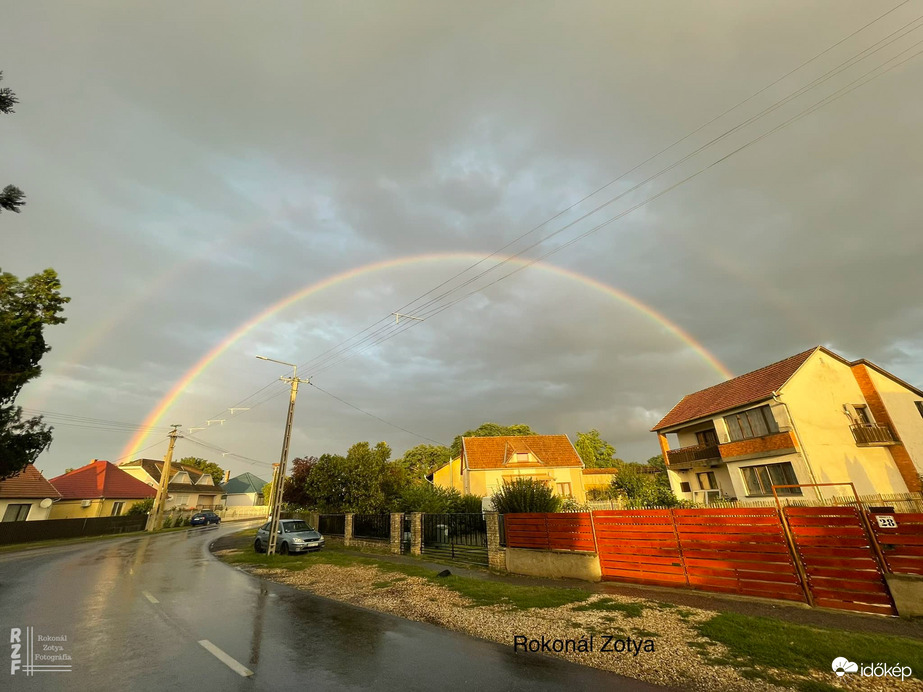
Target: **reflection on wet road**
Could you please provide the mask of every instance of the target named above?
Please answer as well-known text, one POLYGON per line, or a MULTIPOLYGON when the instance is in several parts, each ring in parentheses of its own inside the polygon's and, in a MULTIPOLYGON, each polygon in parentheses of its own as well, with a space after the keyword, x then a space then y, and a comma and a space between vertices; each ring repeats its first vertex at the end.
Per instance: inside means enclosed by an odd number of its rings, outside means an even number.
POLYGON ((518 690, 599 689, 654 690, 654 686, 546 657, 512 653, 512 649, 437 628, 323 599, 283 586, 259 580, 217 561, 208 552, 208 544, 218 536, 240 528, 231 526, 60 547, 0 555, 0 638, 7 642, 11 628, 33 628, 36 635, 67 636, 67 642, 55 643, 71 656, 72 672, 36 672, 28 678, 21 669, 11 677, 6 662, 0 670, 0 689, 162 690, 182 687, 201 690, 518 690))

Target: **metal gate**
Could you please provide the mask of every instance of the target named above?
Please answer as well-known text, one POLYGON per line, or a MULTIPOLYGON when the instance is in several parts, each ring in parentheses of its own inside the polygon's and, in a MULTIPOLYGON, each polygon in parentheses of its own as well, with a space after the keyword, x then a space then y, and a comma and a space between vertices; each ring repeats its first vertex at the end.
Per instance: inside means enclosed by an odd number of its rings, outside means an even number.
POLYGON ((784 515, 800 560, 814 605, 832 608, 890 615, 895 615, 896 611, 884 578, 874 542, 856 506, 801 507, 791 506, 784 508, 784 515))
POLYGON ((402 554, 409 554, 411 546, 411 514, 405 513, 402 518, 401 525, 401 537, 400 548, 402 554))
POLYGON ((488 564, 486 519, 483 514, 423 514, 422 519, 422 554, 459 562, 479 564, 488 564))

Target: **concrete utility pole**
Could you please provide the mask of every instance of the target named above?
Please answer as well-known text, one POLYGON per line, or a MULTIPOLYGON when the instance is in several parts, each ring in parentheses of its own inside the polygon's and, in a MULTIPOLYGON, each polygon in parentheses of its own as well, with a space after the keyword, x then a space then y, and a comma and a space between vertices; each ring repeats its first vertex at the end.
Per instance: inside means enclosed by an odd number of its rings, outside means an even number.
POLYGON ((159 484, 153 506, 148 518, 147 525, 145 530, 151 532, 158 530, 161 527, 164 507, 168 493, 168 486, 171 468, 173 451, 176 439, 183 436, 178 435, 177 430, 181 426, 177 424, 170 426, 174 429, 169 434, 169 445, 165 456, 159 484))
POLYGON ((282 364, 294 368, 292 377, 280 377, 281 380, 290 384, 290 398, 280 461, 273 480, 270 521, 270 530, 269 543, 267 547, 267 556, 275 553, 279 523, 279 519, 282 501, 285 473, 295 406, 298 388, 298 384, 302 382, 309 383, 310 379, 301 380, 297 376, 297 365, 261 356, 255 356, 259 359, 282 364))

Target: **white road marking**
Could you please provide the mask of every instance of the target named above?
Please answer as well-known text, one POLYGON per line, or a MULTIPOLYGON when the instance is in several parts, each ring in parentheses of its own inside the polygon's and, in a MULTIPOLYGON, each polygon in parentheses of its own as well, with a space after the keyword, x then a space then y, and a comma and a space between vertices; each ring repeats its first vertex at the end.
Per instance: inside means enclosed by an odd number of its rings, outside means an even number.
POLYGON ((247 677, 252 676, 254 673, 208 640, 201 640, 197 642, 235 672, 242 676, 247 677))
POLYGON ((142 591, 143 594, 152 604, 156 604, 160 602, 148 591, 142 591))

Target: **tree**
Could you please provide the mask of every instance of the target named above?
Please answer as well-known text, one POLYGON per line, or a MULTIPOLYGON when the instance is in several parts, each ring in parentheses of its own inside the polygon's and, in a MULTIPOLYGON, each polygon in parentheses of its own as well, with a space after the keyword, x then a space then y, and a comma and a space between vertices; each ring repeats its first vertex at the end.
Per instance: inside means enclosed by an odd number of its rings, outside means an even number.
MULTIPOLYGON (((25 195, 20 189, 12 185, 7 185, 0 193, 0 210, 5 209, 16 213, 20 213, 20 207, 25 205, 24 199, 25 195)), ((11 89, 5 87, 0 89, 0 112, 6 114, 10 114, 14 113, 13 107, 18 101, 17 97, 11 89)), ((2 81, 2 71, 0 71, 0 81, 2 81)))
MULTIPOLYGON (((649 473, 645 465, 628 463, 623 463, 618 467, 619 471, 610 486, 613 495, 623 497, 631 507, 673 507, 679 503, 671 489, 665 472, 659 473, 649 473)), ((649 461, 648 466, 656 467, 658 457, 654 457, 649 461)))
POLYGON ((603 468, 612 467, 615 463, 614 457, 616 450, 614 446, 601 438, 598 430, 593 429, 587 432, 577 432, 575 447, 579 455, 587 468, 603 468))
POLYGON ((71 299, 60 295, 60 283, 54 270, 47 269, 22 281, 10 273, 0 272, 0 479, 14 475, 33 462, 51 444, 53 428, 44 424, 41 417, 24 418, 20 407, 15 405, 15 400, 24 385, 41 374, 40 360, 50 349, 44 338, 44 327, 65 322, 61 314, 63 307, 71 299))
POLYGON ((485 437, 508 436, 529 436, 539 434, 525 424, 516 424, 509 426, 502 426, 498 424, 490 422, 485 422, 476 429, 467 431, 461 435, 456 436, 450 448, 450 458, 460 457, 463 437, 485 437))
POLYGON ((292 464, 292 471, 291 476, 286 478, 283 488, 283 502, 299 507, 305 508, 313 506, 314 502, 312 497, 307 490, 307 482, 311 471, 318 461, 317 457, 309 456, 293 459, 292 464))
POLYGON ((425 483, 424 477, 447 462, 452 458, 450 448, 440 445, 421 444, 407 450, 398 462, 406 470, 410 483, 425 483))
POLYGON ((220 485, 224 479, 225 471, 218 465, 203 458, 193 457, 185 457, 179 460, 179 464, 189 465, 202 471, 207 474, 211 475, 216 485, 220 485))
POLYGON ((350 447, 345 456, 325 454, 321 456, 311 470, 306 486, 306 491, 314 500, 318 509, 323 512, 340 512, 373 513, 385 511, 393 504, 406 485, 406 472, 400 464, 390 462, 391 448, 383 441, 373 447, 367 442, 359 442, 350 447))
POLYGON ((126 516, 145 515, 149 514, 153 507, 154 498, 146 498, 146 499, 133 503, 126 512, 126 516))

